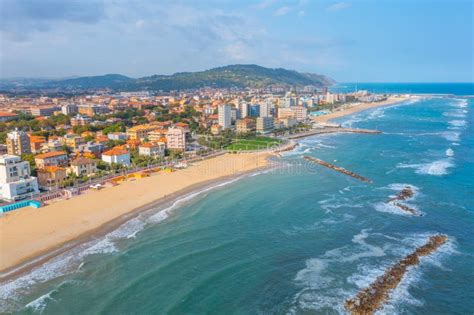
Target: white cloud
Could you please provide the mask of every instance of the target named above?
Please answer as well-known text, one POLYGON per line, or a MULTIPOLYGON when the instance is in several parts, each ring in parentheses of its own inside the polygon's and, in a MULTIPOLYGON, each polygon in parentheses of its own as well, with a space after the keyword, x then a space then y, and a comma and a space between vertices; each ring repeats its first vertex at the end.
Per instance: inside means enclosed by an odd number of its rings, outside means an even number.
POLYGON ((275 15, 279 16, 283 16, 289 13, 290 12, 290 8, 286 6, 282 6, 284 7, 281 7, 275 11, 275 15))
POLYGON ((337 11, 346 9, 350 7, 351 5, 350 3, 346 2, 339 2, 331 5, 326 8, 327 11, 337 11))

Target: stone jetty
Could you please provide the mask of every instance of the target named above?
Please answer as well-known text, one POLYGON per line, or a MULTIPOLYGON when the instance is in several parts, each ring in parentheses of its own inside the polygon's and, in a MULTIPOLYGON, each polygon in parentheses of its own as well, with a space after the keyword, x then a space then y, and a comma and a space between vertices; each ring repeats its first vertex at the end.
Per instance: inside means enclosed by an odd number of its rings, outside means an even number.
POLYGON ((311 162, 321 165, 339 172, 349 176, 360 180, 364 182, 371 183, 373 181, 369 179, 359 175, 346 169, 332 164, 319 159, 308 156, 304 156, 304 160, 305 159, 311 162))
POLYGON ((427 256, 433 253, 448 240, 448 236, 439 234, 437 235, 431 236, 426 244, 418 248, 413 252, 385 271, 385 273, 377 278, 371 285, 361 291, 353 298, 346 300, 345 307, 352 315, 369 315, 373 314, 383 306, 390 299, 390 294, 398 285, 408 270, 409 267, 416 266, 420 263, 420 257, 427 256))

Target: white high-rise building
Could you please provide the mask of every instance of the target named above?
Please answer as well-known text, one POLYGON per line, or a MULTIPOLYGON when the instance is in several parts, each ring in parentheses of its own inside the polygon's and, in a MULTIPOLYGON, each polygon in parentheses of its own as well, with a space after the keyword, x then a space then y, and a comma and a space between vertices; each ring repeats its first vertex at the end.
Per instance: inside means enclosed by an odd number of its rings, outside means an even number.
POLYGON ((222 104, 224 105, 219 105, 218 110, 218 121, 219 127, 220 125, 223 130, 230 128, 231 128, 231 106, 227 104, 222 104))
POLYGON ((27 198, 39 192, 38 185, 36 177, 30 176, 30 167, 29 162, 21 160, 19 156, 7 154, 0 156, 0 198, 13 201, 27 198))
POLYGON ((271 99, 267 99, 262 103, 260 105, 260 110, 259 117, 271 117, 273 116, 272 113, 274 109, 274 106, 271 99))
POLYGON ((245 117, 249 116, 249 105, 245 102, 240 102, 238 106, 239 106, 240 118, 247 118, 245 117))

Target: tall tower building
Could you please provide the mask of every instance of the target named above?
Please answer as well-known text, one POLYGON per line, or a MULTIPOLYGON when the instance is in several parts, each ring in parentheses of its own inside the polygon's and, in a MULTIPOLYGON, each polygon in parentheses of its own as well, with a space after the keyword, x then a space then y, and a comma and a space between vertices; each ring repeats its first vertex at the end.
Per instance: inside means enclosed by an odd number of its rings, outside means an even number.
POLYGON ((239 103, 239 106, 240 118, 247 118, 245 117, 249 116, 249 106, 245 101, 244 103, 243 101, 239 103))
POLYGON ((218 121, 219 127, 220 125, 223 130, 226 129, 231 128, 231 106, 227 104, 222 104, 224 105, 219 105, 218 110, 218 121))
POLYGON ((27 133, 23 131, 15 130, 15 131, 8 132, 6 141, 7 145, 7 150, 8 154, 21 156, 22 154, 31 153, 31 150, 29 137, 27 133))

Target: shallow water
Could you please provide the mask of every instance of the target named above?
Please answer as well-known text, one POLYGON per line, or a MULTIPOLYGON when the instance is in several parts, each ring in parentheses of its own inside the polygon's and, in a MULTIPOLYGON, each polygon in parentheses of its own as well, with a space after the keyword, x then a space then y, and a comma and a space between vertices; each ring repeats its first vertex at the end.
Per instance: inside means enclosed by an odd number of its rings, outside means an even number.
POLYGON ((339 122, 361 128, 376 128, 385 132, 380 135, 341 134, 303 138, 297 150, 283 154, 286 169, 241 178, 194 195, 159 212, 144 215, 127 223, 117 230, 51 262, 16 281, 2 285, 0 292, 2 311, 51 314, 107 314, 148 313, 195 314, 262 313, 295 314, 342 314, 344 300, 369 284, 389 266, 422 244, 434 233, 446 233, 451 239, 436 255, 423 258, 419 267, 411 269, 381 313, 420 314, 468 314, 474 309, 474 236, 474 177, 473 100, 458 98, 428 99, 357 114, 339 122), (366 184, 332 170, 309 164, 301 158, 303 154, 314 156, 348 169, 373 180, 374 184, 366 184), (422 217, 412 216, 384 202, 408 184, 415 191, 413 198, 403 202, 421 213, 422 217))

